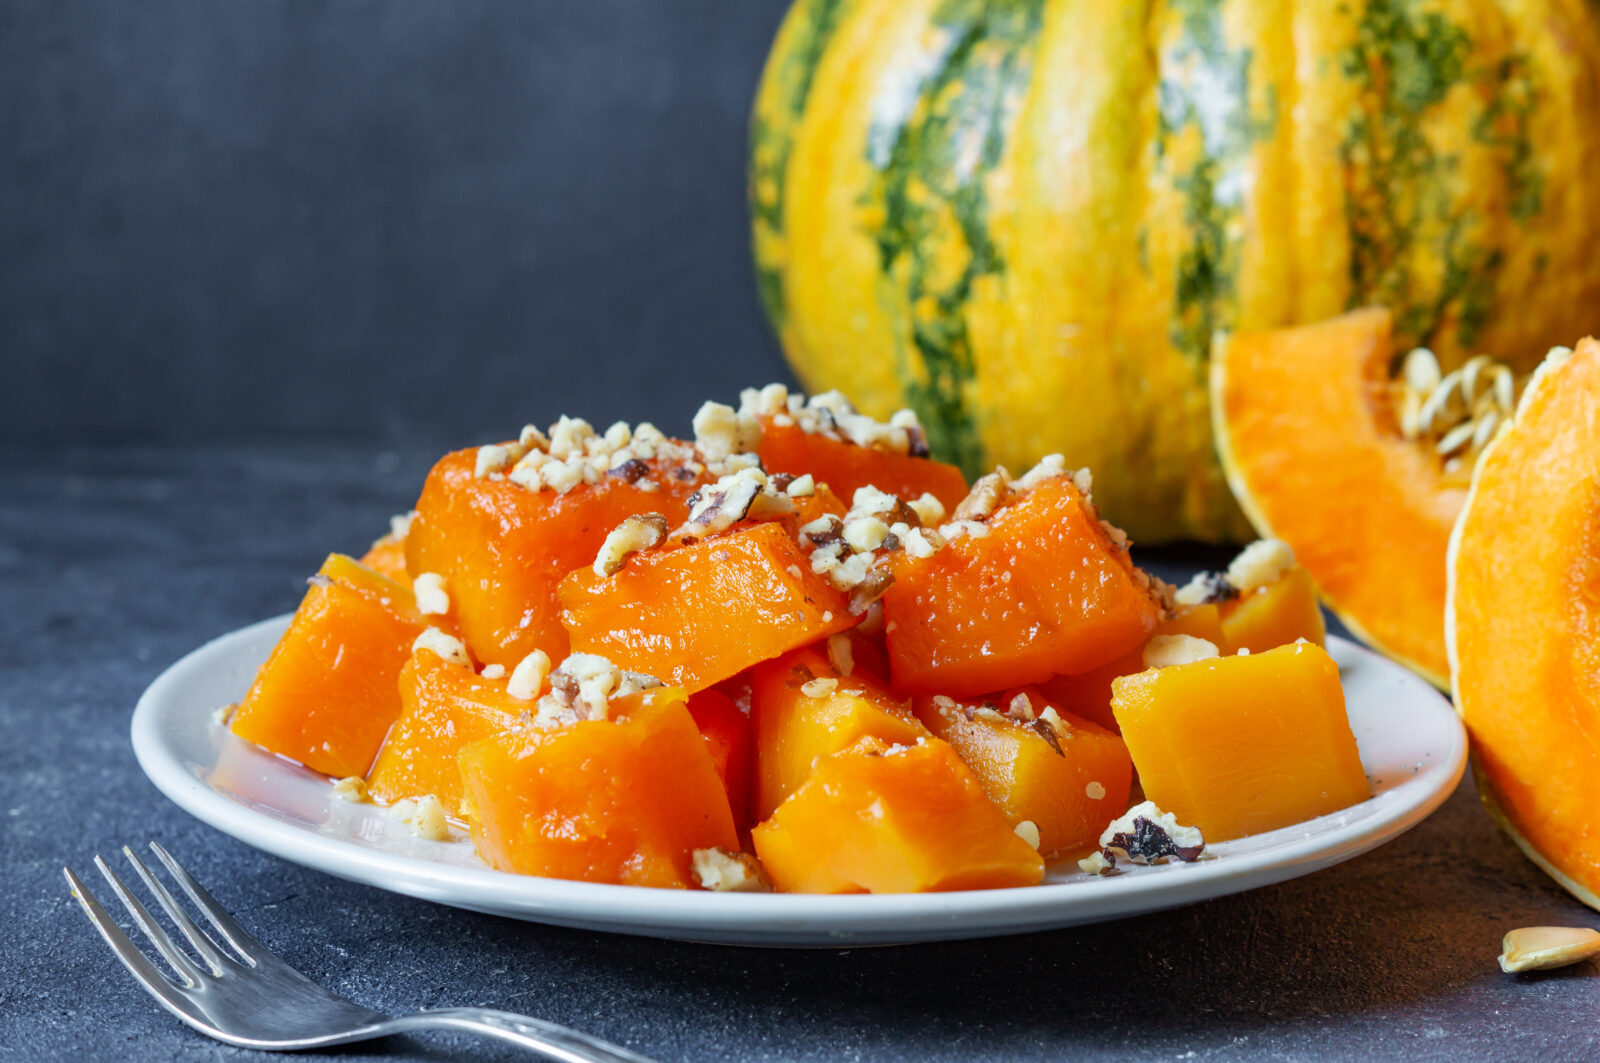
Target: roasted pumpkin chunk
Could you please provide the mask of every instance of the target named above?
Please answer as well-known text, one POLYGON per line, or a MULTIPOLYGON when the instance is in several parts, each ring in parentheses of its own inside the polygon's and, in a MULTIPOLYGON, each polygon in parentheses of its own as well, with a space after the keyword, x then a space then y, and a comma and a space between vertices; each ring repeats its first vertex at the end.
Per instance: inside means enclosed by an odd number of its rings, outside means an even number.
POLYGON ((986 794, 1002 809, 1013 826, 1031 822, 1039 837, 1039 851, 1048 857, 1093 846, 1104 828, 1127 807, 1133 767, 1126 746, 1116 734, 1085 719, 1063 712, 1037 690, 1024 688, 985 699, 954 699, 943 696, 923 696, 916 698, 916 715, 936 736, 949 743, 977 777, 986 794))
POLYGON ((1326 640, 1326 625, 1314 586, 1306 569, 1296 565, 1275 580, 1223 605, 1221 622, 1227 646, 1230 650, 1247 649, 1255 653, 1290 644, 1301 638, 1322 646, 1326 640))
POLYGON ((922 456, 895 452, 808 432, 794 424, 783 425, 764 417, 759 457, 769 473, 811 474, 818 483, 826 483, 839 498, 850 499, 858 488, 871 486, 904 499, 916 499, 925 493, 934 495, 947 510, 956 506, 967 493, 966 479, 957 467, 922 456))
MULTIPOLYGON (((817 759, 853 746, 867 736, 892 744, 912 744, 929 733, 911 712, 910 703, 894 696, 879 682, 853 668, 845 676, 827 653, 808 646, 754 668, 751 693, 756 752, 756 821, 763 820, 807 781, 817 759)), ((848 645, 847 634, 829 640, 838 659, 841 639, 848 645)))
POLYGON ((727 793, 736 826, 742 831, 751 825, 751 802, 754 749, 751 721, 746 713, 724 694, 717 690, 707 689, 696 693, 688 699, 688 709, 707 744, 715 767, 727 793))
POLYGON ((1036 484, 928 557, 902 557, 896 566, 894 583, 882 597, 894 688, 912 692, 965 696, 1046 680, 1052 675, 1081 673, 1109 662, 1143 644, 1161 616, 1161 607, 1123 548, 1108 535, 1084 492, 1068 476, 1054 476, 1036 484))
POLYGON ((367 780, 371 795, 386 802, 429 795, 437 797, 451 815, 460 815, 462 790, 457 754, 465 744, 508 730, 529 706, 530 702, 508 694, 506 680, 481 677, 471 669, 445 660, 430 649, 419 649, 401 671, 398 686, 403 711, 390 730, 367 780))
POLYGON ((477 661, 512 667, 537 648, 559 661, 567 654, 567 633, 561 625, 557 586, 566 573, 592 562, 609 532, 629 516, 654 511, 674 526, 688 514, 686 501, 700 478, 692 469, 657 459, 607 473, 593 484, 581 482, 562 493, 551 487, 531 489, 500 474, 477 476, 478 447, 448 454, 436 464, 426 480, 405 544, 408 570, 414 578, 426 572, 440 575, 464 640, 477 661))
POLYGON ((1370 792, 1346 713, 1337 665, 1319 645, 1302 642, 1261 653, 1199 660, 1119 678, 1113 682, 1113 709, 1146 795, 1160 807, 1200 829, 1208 841, 1221 841, 1279 828, 1360 803, 1370 792))
POLYGON ((472 812, 472 836, 479 855, 494 868, 511 872, 601 883, 677 888, 693 885, 691 863, 694 850, 717 847, 736 852, 740 846, 725 788, 681 690, 660 688, 611 702, 611 719, 589 720, 548 728, 520 727, 467 745, 458 754, 464 793, 472 812))
POLYGON ((819 760, 809 781, 752 832, 755 849, 775 886, 782 891, 817 893, 895 893, 994 888, 1038 884, 1045 866, 1037 851, 1014 832, 1010 823, 947 743, 927 737, 910 746, 892 746, 876 738, 864 738, 854 747, 819 760))
MULTIPOLYGON (((1054 677, 1039 684, 1039 690, 1047 700, 1060 708, 1115 733, 1119 730, 1111 710, 1111 683, 1118 677, 1145 671, 1144 644, 1113 661, 1077 675, 1054 677)), ((1206 640, 1223 652, 1228 649, 1218 606, 1210 602, 1198 605, 1180 607, 1173 615, 1158 624, 1152 636, 1183 634, 1206 640)))
POLYGON ((809 560, 781 520, 735 526, 726 533, 635 554, 615 573, 601 577, 588 564, 570 573, 559 586, 563 615, 574 651, 599 654, 632 671, 645 673, 695 692, 796 647, 809 644, 852 626, 858 620, 848 612, 848 599, 825 577, 812 573, 809 560))
POLYGON ((311 584, 294 617, 231 719, 231 729, 241 737, 323 773, 340 777, 366 774, 387 732, 402 710, 397 680, 424 625, 415 608, 410 591, 344 555, 330 555, 311 584))

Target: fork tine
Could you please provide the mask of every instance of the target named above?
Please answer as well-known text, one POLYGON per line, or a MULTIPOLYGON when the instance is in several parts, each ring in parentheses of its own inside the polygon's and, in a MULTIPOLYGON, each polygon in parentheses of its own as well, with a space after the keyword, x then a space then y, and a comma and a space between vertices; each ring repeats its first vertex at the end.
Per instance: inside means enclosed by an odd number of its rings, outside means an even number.
POLYGON ((151 841, 150 848, 189 897, 236 952, 254 967, 264 958, 275 957, 239 924, 226 909, 213 899, 207 890, 196 880, 158 843, 151 841))
POLYGON ((73 895, 89 919, 123 964, 143 987, 175 1013, 182 1014, 183 999, 178 989, 123 932, 90 891, 70 868, 64 867, 63 871, 73 895))
POLYGON ((189 987, 200 984, 201 972, 194 962, 177 948, 163 928, 151 918, 148 912, 105 861, 98 854, 94 859, 95 864, 145 935, 189 987))
POLYGON ((123 846, 122 852, 165 911, 207 963, 214 975, 221 975, 226 958, 216 945, 190 917, 163 884, 156 879, 128 846, 123 846))

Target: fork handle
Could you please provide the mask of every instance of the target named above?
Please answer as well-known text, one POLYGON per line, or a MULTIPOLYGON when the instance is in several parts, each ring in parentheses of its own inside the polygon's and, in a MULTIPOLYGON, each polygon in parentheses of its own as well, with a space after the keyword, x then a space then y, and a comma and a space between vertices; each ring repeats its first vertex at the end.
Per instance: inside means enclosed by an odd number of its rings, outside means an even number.
POLYGON ((520 1046, 558 1063, 654 1063, 649 1059, 621 1047, 554 1023, 504 1011, 474 1008, 444 1008, 388 1020, 382 1024, 386 1033, 428 1029, 449 1029, 476 1033, 520 1046))

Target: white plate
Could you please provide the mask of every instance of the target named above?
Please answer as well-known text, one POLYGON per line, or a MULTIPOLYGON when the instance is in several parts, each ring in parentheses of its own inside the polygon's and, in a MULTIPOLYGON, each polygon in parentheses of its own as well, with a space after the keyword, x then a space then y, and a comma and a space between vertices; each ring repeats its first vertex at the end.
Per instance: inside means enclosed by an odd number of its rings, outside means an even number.
POLYGON ((432 842, 416 839, 379 808, 336 799, 326 778, 243 742, 212 719, 216 708, 238 700, 287 623, 287 615, 255 624, 212 641, 168 668, 141 697, 132 722, 133 747, 146 774, 168 797, 201 820, 261 850, 337 876, 439 903, 532 921, 685 940, 787 946, 879 944, 999 935, 1096 922, 1192 903, 1301 876, 1349 859, 1397 836, 1422 820, 1448 797, 1465 769, 1466 734, 1447 701, 1414 675, 1344 640, 1330 639, 1331 652, 1340 663, 1350 718, 1375 795, 1360 805, 1295 826, 1209 847, 1214 857, 1192 864, 1143 868, 1106 878, 1083 875, 1071 861, 1055 866, 1040 887, 935 894, 841 896, 722 894, 579 883, 496 872, 478 861, 468 841, 432 842))

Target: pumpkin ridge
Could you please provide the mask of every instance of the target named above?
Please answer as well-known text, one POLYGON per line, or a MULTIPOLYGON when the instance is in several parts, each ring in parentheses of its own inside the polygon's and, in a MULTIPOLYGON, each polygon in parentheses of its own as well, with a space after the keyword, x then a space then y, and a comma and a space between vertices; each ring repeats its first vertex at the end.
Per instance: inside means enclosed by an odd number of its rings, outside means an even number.
POLYGON ((1032 70, 1032 44, 1041 22, 1042 0, 1017 0, 1004 6, 965 0, 945 0, 929 23, 943 30, 950 45, 915 88, 916 103, 895 116, 898 128, 876 123, 867 139, 868 160, 878 176, 863 198, 882 204, 882 223, 872 235, 880 254, 880 293, 885 302, 909 318, 909 336, 917 367, 901 344, 899 373, 908 403, 918 412, 932 450, 973 477, 982 471, 983 451, 975 417, 965 394, 977 375, 965 309, 979 277, 1004 275, 1005 265, 987 229, 987 196, 982 180, 998 161, 1032 70))
POLYGON ((770 99, 759 99, 750 117, 751 159, 747 177, 748 195, 752 216, 758 292, 763 307, 776 328, 781 328, 785 314, 782 257, 775 260, 763 252, 765 245, 775 247, 783 241, 786 174, 796 126, 805 107, 817 67, 849 0, 802 0, 787 13, 774 44, 774 53, 783 55, 781 67, 766 83, 773 87, 770 99))

